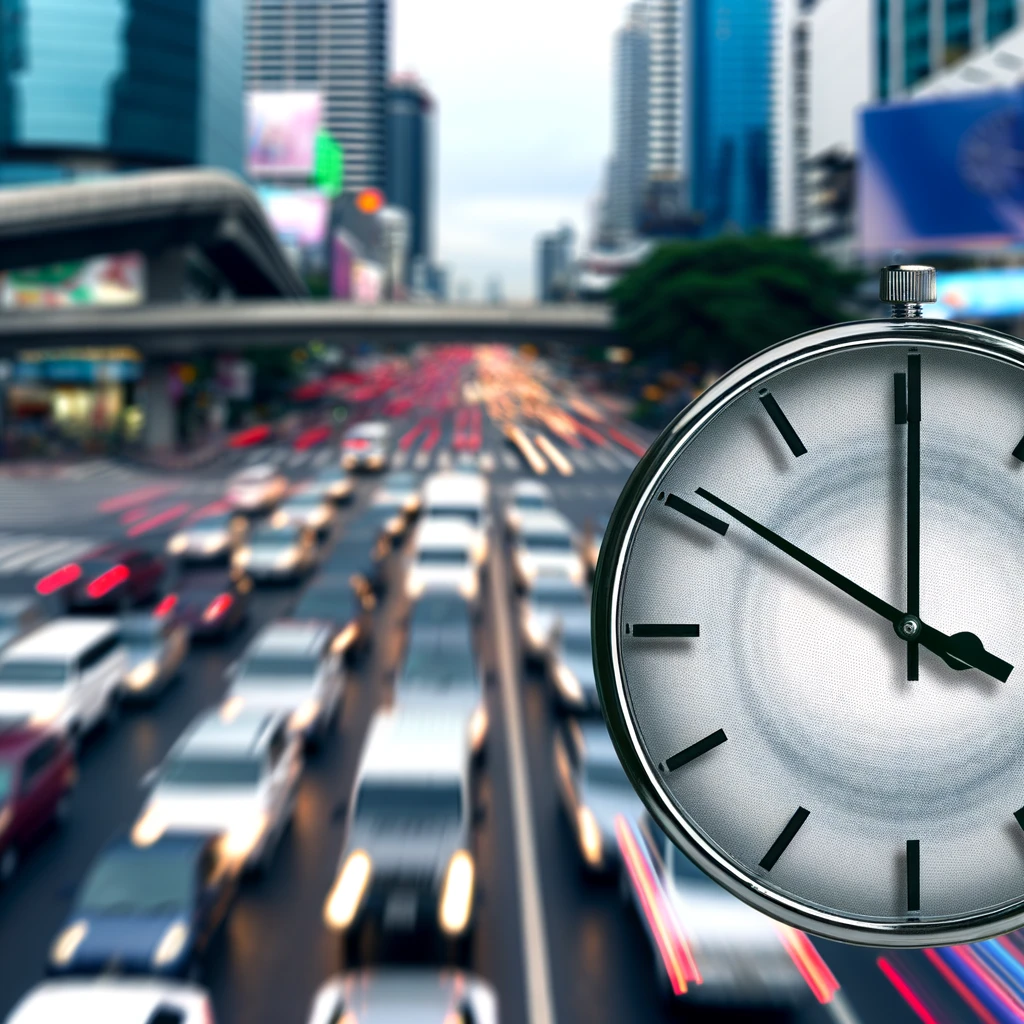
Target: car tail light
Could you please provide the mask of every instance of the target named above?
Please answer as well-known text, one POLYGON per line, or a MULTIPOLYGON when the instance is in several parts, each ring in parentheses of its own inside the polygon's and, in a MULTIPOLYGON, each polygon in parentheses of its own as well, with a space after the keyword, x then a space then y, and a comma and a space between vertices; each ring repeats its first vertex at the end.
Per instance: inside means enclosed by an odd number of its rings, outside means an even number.
POLYGON ((351 439, 347 439, 344 443, 344 445, 347 450, 358 451, 364 450, 370 447, 370 440, 363 438, 355 438, 351 439))
POLYGON ((118 564, 102 573, 88 584, 86 591, 89 598, 96 599, 102 598, 128 579, 130 575, 129 569, 124 564, 118 564))
POLYGON ((209 623, 216 620, 228 611, 234 602, 232 595, 224 593, 219 595, 213 600, 210 603, 204 611, 202 617, 203 621, 209 623))
POLYGON ((174 594, 170 594, 161 599, 154 609, 152 614, 156 617, 163 617, 171 614, 177 605, 178 601, 178 597, 174 594))
POLYGON ((46 575, 38 581, 35 588, 38 594, 45 596, 49 595, 79 579, 82 573, 81 567, 75 563, 70 563, 46 575))

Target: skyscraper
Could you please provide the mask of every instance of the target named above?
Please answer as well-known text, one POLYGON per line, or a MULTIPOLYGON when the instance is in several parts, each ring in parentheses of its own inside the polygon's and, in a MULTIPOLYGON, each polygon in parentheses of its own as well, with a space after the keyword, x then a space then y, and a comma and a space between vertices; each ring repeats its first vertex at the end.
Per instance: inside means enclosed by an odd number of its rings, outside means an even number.
POLYGON ((614 242, 621 242, 635 236, 647 182, 648 156, 649 67, 650 47, 645 8, 640 2, 629 7, 625 24, 616 33, 614 45, 613 148, 608 174, 608 190, 607 231, 614 242))
POLYGON ((246 86, 250 91, 317 90, 324 96, 325 128, 343 148, 346 188, 385 187, 385 105, 388 68, 388 0, 248 0, 246 86))
POLYGON ((575 234, 571 226, 564 225, 556 231, 540 235, 537 242, 538 298, 539 302, 556 302, 565 301, 572 296, 575 253, 575 234))
POLYGON ((684 34, 684 10, 693 0, 648 0, 646 7, 649 38, 648 115, 648 176, 651 205, 670 216, 676 207, 685 206, 686 164, 687 155, 685 145, 686 121, 684 102, 684 77, 686 73, 686 40, 684 34))

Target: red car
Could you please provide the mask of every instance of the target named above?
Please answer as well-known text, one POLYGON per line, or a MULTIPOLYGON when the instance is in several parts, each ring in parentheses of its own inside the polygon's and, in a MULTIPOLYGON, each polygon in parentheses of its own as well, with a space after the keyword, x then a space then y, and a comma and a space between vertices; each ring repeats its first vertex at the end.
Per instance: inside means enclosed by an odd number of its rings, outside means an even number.
POLYGON ((163 560, 150 552, 115 543, 95 549, 77 563, 80 572, 65 590, 69 610, 124 610, 152 599, 160 595, 165 569, 163 560))
POLYGON ((69 813, 71 792, 78 778, 72 749, 66 738, 53 731, 20 726, 7 729, 0 728, 0 883, 6 882, 15 872, 21 855, 35 836, 47 825, 64 820, 69 813))

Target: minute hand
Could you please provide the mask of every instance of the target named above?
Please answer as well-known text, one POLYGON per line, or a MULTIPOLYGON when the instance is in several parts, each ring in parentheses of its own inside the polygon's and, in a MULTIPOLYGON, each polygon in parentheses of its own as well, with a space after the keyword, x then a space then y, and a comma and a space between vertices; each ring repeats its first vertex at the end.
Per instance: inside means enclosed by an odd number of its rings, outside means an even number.
MULTIPOLYGON (((895 627, 909 618, 904 612, 875 595, 768 528, 704 489, 698 488, 696 493, 783 552, 858 602, 888 621, 895 627)), ((1013 670, 1013 666, 985 650, 980 641, 971 634, 963 633, 949 636, 915 618, 919 627, 911 637, 955 667, 970 666, 1004 683, 1013 670)), ((912 638, 896 631, 905 641, 912 638)))

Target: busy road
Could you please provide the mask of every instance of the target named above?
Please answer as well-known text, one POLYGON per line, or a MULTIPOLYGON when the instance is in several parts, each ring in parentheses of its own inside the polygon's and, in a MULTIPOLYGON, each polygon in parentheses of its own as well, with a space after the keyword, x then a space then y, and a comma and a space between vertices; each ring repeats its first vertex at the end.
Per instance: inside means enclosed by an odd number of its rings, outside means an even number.
MULTIPOLYGON (((221 1024, 346 1019, 358 996, 344 987, 320 993, 319 1016, 309 1017, 319 988, 339 973, 384 967, 357 994, 368 1005, 409 997, 411 972, 458 968, 436 1020, 531 1022, 662 1020, 673 1008, 704 1009, 711 1019, 963 1022, 1024 1019, 1023 958, 1015 937, 976 952, 884 953, 779 933, 716 889, 718 921, 737 919, 712 940, 685 917, 688 897, 708 883, 678 865, 604 750, 589 663, 588 578, 604 521, 650 437, 618 419, 613 406, 575 392, 558 373, 502 349, 450 349, 375 367, 345 393, 351 414, 344 424, 314 409, 284 432, 256 428, 232 438, 214 460, 190 471, 160 471, 104 460, 11 469, 0 483, 0 591, 39 602, 41 616, 123 622, 142 615, 191 631, 191 649, 167 671, 120 668, 119 691, 95 728, 60 717, 78 761, 68 817, 21 843, 0 896, 0 1018, 49 973, 102 977, 95 990, 118 987, 120 976, 175 974, 180 950, 133 959, 131 927, 87 964, 85 954, 103 929, 84 903, 83 883, 113 839, 135 856, 162 850, 174 835, 217 833, 215 874, 228 902, 207 946, 179 964, 186 983, 204 989, 221 1024), (237 735, 252 718, 251 749, 271 760, 271 786, 285 760, 294 766, 281 811, 263 809, 259 833, 240 839, 222 790, 223 826, 200 824, 168 796, 205 732, 237 735), (314 658, 340 694, 335 712, 325 689, 268 703, 244 684, 269 625, 296 618, 300 599, 356 590, 351 621, 339 612, 314 658), (449 762, 457 840, 424 840, 449 762), (163 562, 159 583, 128 597, 132 577, 135 553, 163 562), (438 676, 438 662, 464 645, 468 629, 472 681, 438 676), (188 555, 215 549, 227 562, 216 569, 188 555), (120 560, 109 567, 95 549, 116 542, 120 560), (408 874, 424 844, 438 861, 408 874), (413 792, 402 822, 382 819, 413 792), (399 857, 381 836, 400 824, 399 857), (199 616, 185 616, 189 593, 202 594, 199 616), (540 629, 546 601, 560 610, 540 629)), ((0 716, 11 733, 58 728, 58 719, 3 702, 21 638, 16 635, 0 654, 0 716)), ((181 983, 164 979, 161 998, 172 1000, 181 983)))

